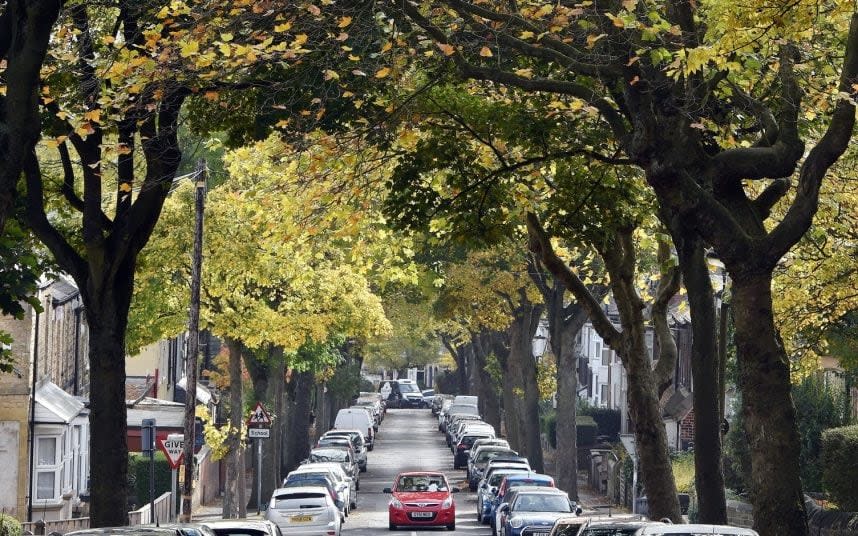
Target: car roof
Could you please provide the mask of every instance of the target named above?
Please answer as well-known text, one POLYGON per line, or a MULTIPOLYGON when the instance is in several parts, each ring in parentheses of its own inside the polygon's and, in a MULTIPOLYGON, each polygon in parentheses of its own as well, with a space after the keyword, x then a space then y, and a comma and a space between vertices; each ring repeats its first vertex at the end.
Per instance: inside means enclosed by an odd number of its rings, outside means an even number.
POLYGON ((275 489, 272 493, 272 496, 279 493, 286 493, 290 494, 299 493, 312 493, 310 492, 328 495, 328 489, 324 487, 320 486, 296 486, 292 487, 283 487, 275 489))
POLYGON ((526 480, 549 481, 554 481, 552 476, 544 474, 531 471, 525 473, 515 473, 510 479, 510 481, 517 480, 526 480))
POLYGON ((665 524, 655 525, 647 524, 639 529, 636 534, 646 535, 667 534, 688 534, 692 535, 703 534, 710 534, 745 536, 758 536, 757 532, 751 529, 721 525, 695 524, 676 524, 678 525, 665 524))
POLYGON ((122 527, 108 527, 83 529, 76 531, 66 533, 66 534, 78 536, 97 535, 121 535, 134 536, 138 535, 145 536, 176 536, 180 534, 178 527, 174 528, 153 527, 147 526, 139 526, 131 527, 126 526, 122 527))
POLYGON ((289 473, 296 472, 321 472, 323 471, 328 472, 332 471, 341 473, 342 475, 346 476, 341 464, 337 462, 310 462, 301 465, 289 473))
POLYGON ((447 477, 443 472, 429 471, 410 471, 408 472, 402 472, 397 475, 397 478, 405 476, 443 476, 447 477))
POLYGON ((505 463, 527 463, 529 466, 529 461, 527 458, 520 456, 499 456, 489 461, 489 464, 494 465, 505 463))

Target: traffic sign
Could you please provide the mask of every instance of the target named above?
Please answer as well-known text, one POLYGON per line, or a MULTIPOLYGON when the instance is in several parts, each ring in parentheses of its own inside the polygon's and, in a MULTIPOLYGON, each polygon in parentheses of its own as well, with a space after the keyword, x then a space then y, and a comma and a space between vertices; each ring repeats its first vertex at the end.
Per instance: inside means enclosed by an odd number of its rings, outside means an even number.
POLYGON ((270 415, 266 410, 261 402, 257 402, 257 404, 250 416, 247 423, 250 428, 270 427, 272 421, 270 415))
POLYGON ((172 469, 177 469, 182 464, 184 453, 184 438, 175 438, 172 435, 166 439, 161 439, 158 441, 159 447, 165 454, 172 469))
POLYGON ((270 438, 270 428, 248 428, 248 438, 270 438))

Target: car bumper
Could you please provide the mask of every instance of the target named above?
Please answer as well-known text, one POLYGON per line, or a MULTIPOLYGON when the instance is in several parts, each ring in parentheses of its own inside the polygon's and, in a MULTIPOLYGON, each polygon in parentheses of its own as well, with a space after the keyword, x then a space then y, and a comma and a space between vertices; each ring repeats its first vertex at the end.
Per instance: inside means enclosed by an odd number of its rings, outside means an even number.
POLYGON ((389 509, 389 523, 393 525, 402 526, 406 525, 415 526, 443 526, 455 523, 455 508, 449 508, 451 509, 432 511, 433 517, 429 518, 413 518, 414 510, 409 510, 389 509))

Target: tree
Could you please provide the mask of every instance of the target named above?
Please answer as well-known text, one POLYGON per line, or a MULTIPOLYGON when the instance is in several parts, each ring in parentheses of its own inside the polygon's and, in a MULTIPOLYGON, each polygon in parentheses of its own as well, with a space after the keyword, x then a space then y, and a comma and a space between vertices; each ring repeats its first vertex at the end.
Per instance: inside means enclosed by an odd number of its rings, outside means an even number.
MULTIPOLYGON (((661 215, 675 237, 680 228, 686 240, 696 238, 715 248, 733 282, 733 303, 745 421, 752 447, 755 527, 763 534, 806 533, 796 450, 795 416, 790 394, 787 361, 772 318, 771 271, 808 228, 816 210, 819 187, 825 175, 847 147, 854 123, 853 84, 858 68, 858 24, 850 23, 852 7, 835 3, 825 14, 796 5, 762 21, 770 6, 748 4, 667 2, 651 5, 635 1, 575 6, 545 3, 488 5, 452 0, 432 2, 397 4, 405 31, 419 27, 426 47, 437 47, 463 77, 554 96, 600 125, 605 135, 594 160, 640 167, 658 199, 661 215), (791 175, 797 174, 797 191, 784 218, 765 227, 772 205, 787 193, 791 175), (824 42, 829 50, 846 51, 840 73, 816 63, 815 44, 824 42), (818 67, 829 75, 802 86, 811 94, 803 102, 801 77, 818 67), (831 114, 827 125, 802 123, 806 117, 816 118, 820 110, 831 114), (746 180, 767 185, 758 196, 744 189, 746 180), (818 141, 805 159, 805 139, 818 141), (802 102, 812 103, 803 115, 802 102)), ((701 506, 701 520, 723 522, 721 500, 701 506)), ((683 255, 683 271, 695 269, 683 255)))

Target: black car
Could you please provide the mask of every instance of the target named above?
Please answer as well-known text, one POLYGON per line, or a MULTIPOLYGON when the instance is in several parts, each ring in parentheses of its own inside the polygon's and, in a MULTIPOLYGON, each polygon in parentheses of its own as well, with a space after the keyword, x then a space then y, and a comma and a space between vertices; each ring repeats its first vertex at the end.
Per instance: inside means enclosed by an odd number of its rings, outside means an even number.
POLYGON ((470 458, 471 447, 476 439, 489 438, 493 435, 486 433, 478 433, 472 434, 466 433, 456 444, 454 452, 454 457, 453 468, 458 469, 463 467, 467 467, 469 456, 470 458))

